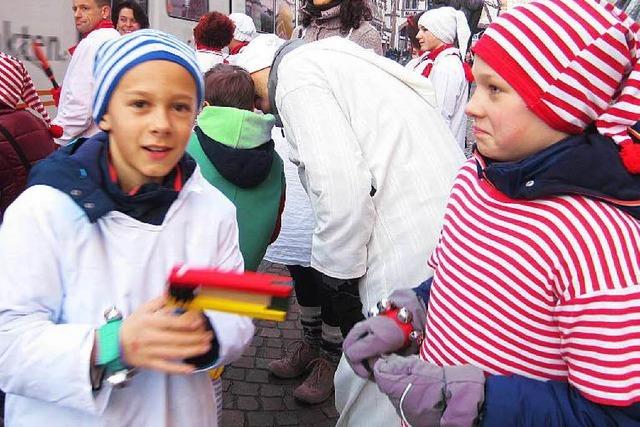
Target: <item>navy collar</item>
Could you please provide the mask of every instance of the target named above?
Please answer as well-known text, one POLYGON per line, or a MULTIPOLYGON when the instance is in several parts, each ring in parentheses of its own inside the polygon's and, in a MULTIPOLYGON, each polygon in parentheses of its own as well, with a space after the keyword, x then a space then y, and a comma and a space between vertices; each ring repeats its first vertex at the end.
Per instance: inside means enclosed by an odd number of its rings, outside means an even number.
POLYGON ((480 179, 486 179, 501 192, 511 198, 531 200, 546 197, 564 195, 580 195, 602 200, 612 204, 640 219, 640 175, 633 175, 626 170, 621 162, 616 144, 609 138, 592 131, 577 135, 571 136, 527 158, 517 162, 494 162, 481 156, 476 150, 475 155, 480 179))
MULTIPOLYGON (((159 226, 163 221, 168 210, 179 194, 173 187, 176 171, 172 171, 162 183, 145 183, 133 196, 122 191, 119 186, 110 179, 108 168, 108 134, 102 132, 88 139, 79 139, 74 143, 60 149, 34 167, 29 176, 28 186, 39 185, 48 185, 69 195, 84 212, 92 224, 110 211, 120 211, 139 221, 159 226)), ((189 156, 185 154, 179 162, 184 183, 195 171, 195 161, 189 156)))

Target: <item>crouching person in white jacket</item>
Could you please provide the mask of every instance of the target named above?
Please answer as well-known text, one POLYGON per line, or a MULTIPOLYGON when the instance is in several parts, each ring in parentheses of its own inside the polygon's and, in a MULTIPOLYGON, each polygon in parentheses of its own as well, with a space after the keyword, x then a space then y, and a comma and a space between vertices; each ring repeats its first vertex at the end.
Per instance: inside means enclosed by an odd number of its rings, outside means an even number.
POLYGON ((254 333, 250 319, 223 313, 189 311, 178 316, 165 302, 166 278, 174 265, 217 267, 224 270, 243 271, 234 206, 203 178, 194 161, 184 151, 203 97, 203 81, 192 50, 174 37, 151 30, 142 30, 105 43, 96 55, 94 117, 103 132, 62 149, 38 164, 31 174, 28 189, 8 208, 0 233, 0 389, 7 391, 6 420, 7 426, 217 426, 216 402, 207 369, 229 363, 241 355, 254 333))

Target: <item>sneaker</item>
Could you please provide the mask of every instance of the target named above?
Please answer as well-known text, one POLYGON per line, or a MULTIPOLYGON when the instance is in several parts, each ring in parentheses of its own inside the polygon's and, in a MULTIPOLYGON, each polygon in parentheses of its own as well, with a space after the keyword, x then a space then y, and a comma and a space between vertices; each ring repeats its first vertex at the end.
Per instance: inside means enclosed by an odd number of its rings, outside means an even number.
POLYGON ((334 387, 334 376, 337 365, 324 358, 319 357, 311 361, 308 367, 312 371, 301 385, 295 389, 293 395, 296 399, 309 404, 318 404, 326 400, 333 395, 334 387))
POLYGON ((286 355, 281 359, 272 361, 268 364, 268 368, 271 373, 277 377, 282 378, 294 378, 300 376, 306 371, 307 367, 311 361, 318 357, 318 348, 312 346, 302 341, 294 341, 288 349, 286 355))

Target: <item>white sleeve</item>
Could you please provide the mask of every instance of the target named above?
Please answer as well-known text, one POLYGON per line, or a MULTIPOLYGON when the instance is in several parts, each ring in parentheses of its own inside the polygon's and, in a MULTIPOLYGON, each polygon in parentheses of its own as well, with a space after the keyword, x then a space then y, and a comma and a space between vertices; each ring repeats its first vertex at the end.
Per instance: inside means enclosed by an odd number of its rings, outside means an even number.
POLYGON ((94 84, 93 71, 94 58, 96 49, 91 42, 85 40, 79 44, 73 55, 63 82, 59 105, 56 117, 52 123, 63 127, 63 135, 56 140, 56 144, 65 145, 83 134, 92 124, 92 101, 94 84))
MULTIPOLYGON (((219 356, 214 366, 227 365, 240 357, 253 338, 254 326, 250 318, 233 314, 207 310, 206 313, 213 327, 219 346, 219 356)), ((219 232, 220 238, 218 246, 221 255, 220 260, 215 266, 223 270, 242 272, 244 268, 243 259, 239 248, 238 231, 235 209, 230 209, 230 214, 219 225, 219 232)))
POLYGON ((465 78, 464 69, 458 57, 454 55, 450 55, 438 63, 433 69, 429 77, 433 85, 436 95, 439 110, 447 126, 451 129, 451 122, 456 112, 456 107, 458 99, 460 95, 462 84, 465 78))
POLYGON ((359 278, 365 274, 367 266, 367 247, 373 228, 375 212, 371 195, 372 176, 363 157, 358 140, 346 116, 333 95, 327 88, 314 85, 304 85, 277 96, 276 100, 289 142, 293 147, 292 153, 296 152, 301 180, 310 198, 317 222, 312 239, 312 266, 323 273, 339 279, 359 278))
POLYGON ((56 238, 56 224, 51 219, 51 209, 46 209, 47 204, 56 202, 47 193, 31 191, 39 187, 33 187, 22 194, 6 212, 0 231, 0 329, 0 388, 6 392, 63 406, 94 414, 102 414, 108 401, 109 388, 104 388, 99 392, 93 393, 89 375, 92 349, 94 341, 94 326, 87 324, 65 324, 62 309, 64 296, 63 277, 59 262, 61 240, 56 238))

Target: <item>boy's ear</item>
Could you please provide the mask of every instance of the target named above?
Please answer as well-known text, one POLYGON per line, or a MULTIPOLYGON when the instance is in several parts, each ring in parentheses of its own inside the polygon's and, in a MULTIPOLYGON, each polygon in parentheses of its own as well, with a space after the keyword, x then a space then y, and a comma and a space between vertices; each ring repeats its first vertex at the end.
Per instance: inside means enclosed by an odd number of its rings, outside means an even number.
POLYGON ((102 130, 106 132, 110 132, 111 128, 110 118, 108 113, 105 113, 101 119, 98 125, 98 127, 102 130))

